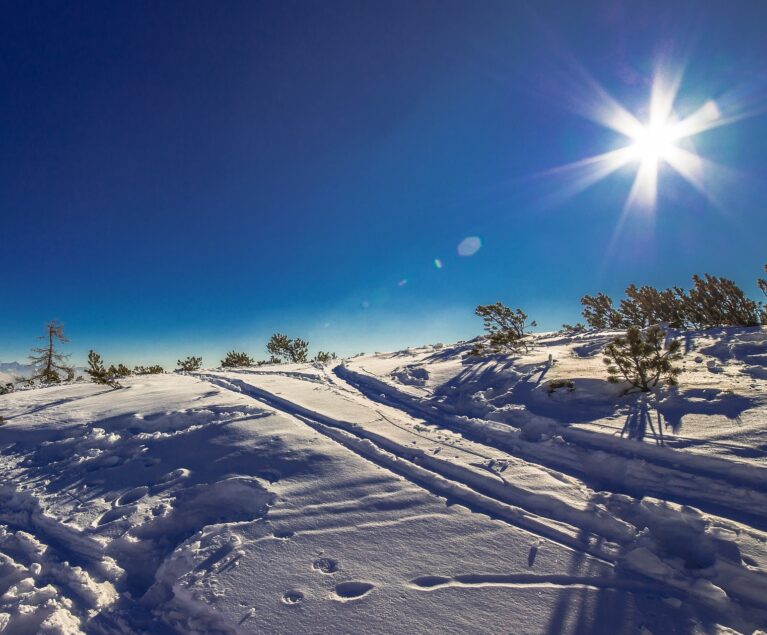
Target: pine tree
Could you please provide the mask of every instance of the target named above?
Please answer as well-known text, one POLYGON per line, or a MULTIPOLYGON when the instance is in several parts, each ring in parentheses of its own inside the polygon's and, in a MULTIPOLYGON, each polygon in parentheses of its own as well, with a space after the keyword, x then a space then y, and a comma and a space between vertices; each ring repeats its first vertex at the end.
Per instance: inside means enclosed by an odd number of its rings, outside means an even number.
POLYGON ((230 351, 221 362, 221 367, 227 368, 242 367, 249 367, 254 365, 254 360, 244 352, 240 352, 230 351))
POLYGON ((202 357, 190 356, 183 360, 178 360, 177 365, 179 370, 187 372, 196 371, 200 369, 202 365, 202 357))
POLYGON ((114 367, 110 367, 110 370, 105 369, 101 356, 91 349, 88 355, 88 367, 84 370, 91 378, 92 381, 97 384, 108 385, 115 389, 121 388, 121 384, 117 381, 116 376, 113 371, 114 367))
POLYGON ((133 373, 136 375, 159 374, 163 374, 165 371, 163 367, 159 365, 146 366, 140 365, 134 367, 133 373))
POLYGON ((63 324, 53 320, 46 326, 47 334, 38 338, 47 341, 46 346, 32 348, 32 354, 29 358, 36 371, 31 379, 38 379, 44 384, 50 384, 62 381, 62 372, 66 381, 74 379, 74 369, 65 362, 71 355, 64 355, 55 350, 55 341, 65 344, 69 342, 63 332, 63 324))
POLYGON ((319 351, 314 357, 313 361, 321 363, 327 363, 338 358, 335 353, 331 352, 319 351))
POLYGON ((623 323, 620 314, 614 309, 612 299, 603 293, 599 293, 595 296, 586 295, 580 300, 583 307, 582 314, 588 325, 592 328, 597 329, 620 328, 623 323))
POLYGON ((612 383, 628 382, 643 392, 649 392, 664 377, 672 384, 676 383, 678 375, 682 372, 680 368, 673 366, 673 362, 679 361, 682 357, 680 341, 672 340, 664 349, 665 333, 658 325, 652 325, 644 331, 635 326, 629 327, 625 337, 621 336, 617 337, 605 347, 604 362, 607 366, 608 380, 612 383))
POLYGON ((755 326, 759 324, 760 316, 760 304, 747 298, 742 290, 731 280, 705 274, 703 277, 693 275, 694 288, 689 291, 686 310, 688 322, 701 328, 708 328, 720 326, 755 326))
POLYGON ((535 321, 527 322, 528 315, 518 308, 513 310, 499 302, 494 304, 477 306, 475 314, 483 318, 484 326, 487 335, 470 351, 470 355, 476 355, 493 354, 509 352, 516 353, 523 350, 527 352, 531 347, 528 329, 538 325, 535 321))
POLYGON ((308 353, 309 343, 299 338, 291 339, 287 335, 280 333, 275 333, 271 337, 266 346, 267 352, 274 358, 282 359, 287 362, 298 363, 306 362, 308 359, 308 353))
POLYGON ((110 365, 108 372, 112 375, 119 378, 124 378, 130 376, 132 373, 128 367, 121 363, 119 363, 117 367, 110 365))

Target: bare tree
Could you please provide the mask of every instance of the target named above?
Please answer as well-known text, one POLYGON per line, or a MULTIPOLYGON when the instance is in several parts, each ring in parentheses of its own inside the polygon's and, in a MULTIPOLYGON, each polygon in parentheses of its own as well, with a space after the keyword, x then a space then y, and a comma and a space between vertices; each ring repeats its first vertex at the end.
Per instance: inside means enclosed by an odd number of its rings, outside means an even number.
POLYGON ((47 345, 32 348, 32 354, 29 358, 36 371, 31 379, 39 379, 43 384, 59 383, 62 379, 71 380, 74 376, 74 369, 65 362, 70 356, 58 352, 55 347, 56 342, 63 344, 70 342, 63 332, 63 324, 52 319, 46 327, 47 333, 38 339, 47 340, 47 345))

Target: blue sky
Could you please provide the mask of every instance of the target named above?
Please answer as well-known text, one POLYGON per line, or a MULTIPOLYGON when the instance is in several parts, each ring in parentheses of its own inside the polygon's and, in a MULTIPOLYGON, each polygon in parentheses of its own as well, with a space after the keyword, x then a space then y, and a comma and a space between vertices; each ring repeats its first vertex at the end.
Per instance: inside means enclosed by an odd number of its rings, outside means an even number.
POLYGON ((0 271, 0 360, 22 359, 49 318, 64 321, 76 362, 92 347, 114 362, 172 364, 179 355, 200 354, 211 364, 232 347, 261 357, 267 336, 277 330, 308 339, 312 346, 345 354, 472 337, 482 328, 473 306, 498 300, 523 308, 547 330, 579 319, 579 297, 602 290, 617 296, 627 284, 686 285, 692 273, 705 271, 733 278, 756 297, 754 281, 767 259, 765 82, 767 77, 767 5, 762 2, 429 2, 19 2, 5 5, 0 31, 0 271), (674 107, 681 119, 712 99, 737 120, 694 136, 695 151, 718 164, 701 192, 662 164, 653 212, 629 213, 616 234, 637 165, 627 165, 579 194, 568 197, 568 174, 552 169, 627 144, 626 139, 587 117, 598 85, 642 121, 659 64, 684 71, 674 107), (482 247, 471 256, 459 256, 456 246, 469 235, 481 238, 482 247))

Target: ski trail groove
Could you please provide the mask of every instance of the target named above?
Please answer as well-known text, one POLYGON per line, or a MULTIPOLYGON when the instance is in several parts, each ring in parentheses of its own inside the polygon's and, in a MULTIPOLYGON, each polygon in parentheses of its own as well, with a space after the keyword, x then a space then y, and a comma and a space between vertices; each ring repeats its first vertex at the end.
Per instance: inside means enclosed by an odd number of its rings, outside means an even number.
MULTIPOLYGON (((406 448, 378 434, 365 430, 353 424, 336 420, 308 409, 240 380, 200 374, 199 376, 216 385, 245 394, 277 410, 295 417, 319 432, 374 463, 390 470, 432 493, 460 502, 474 511, 484 513, 541 536, 610 563, 615 563, 618 546, 596 532, 606 523, 594 522, 593 514, 577 510, 559 502, 545 510, 549 512, 546 523, 538 513, 525 509, 519 502, 535 503, 532 499, 539 498, 458 465, 428 456, 422 450, 406 448), (564 516, 570 520, 574 517, 583 522, 587 527, 554 516, 564 516), (578 534, 585 529, 591 534, 587 543, 578 534), (557 506, 568 507, 555 513, 557 506)), ((610 538, 626 542, 633 538, 633 533, 627 524, 617 522, 610 538)))
POLYGON ((409 415, 431 421, 438 417, 440 426, 461 434, 470 440, 503 450, 516 457, 593 483, 596 489, 605 489, 638 497, 650 495, 661 499, 694 506, 719 516, 753 525, 764 531, 767 527, 767 470, 717 458, 688 455, 675 450, 625 441, 617 442, 615 438, 562 425, 556 429, 563 442, 554 447, 543 443, 526 441, 517 429, 507 423, 473 418, 439 410, 437 406, 404 393, 375 377, 352 371, 341 364, 333 368, 334 375, 369 399, 401 410, 409 415), (753 491, 752 500, 746 500, 728 495, 733 486, 746 487, 753 491), (627 459, 643 466, 628 478, 624 473, 627 459))

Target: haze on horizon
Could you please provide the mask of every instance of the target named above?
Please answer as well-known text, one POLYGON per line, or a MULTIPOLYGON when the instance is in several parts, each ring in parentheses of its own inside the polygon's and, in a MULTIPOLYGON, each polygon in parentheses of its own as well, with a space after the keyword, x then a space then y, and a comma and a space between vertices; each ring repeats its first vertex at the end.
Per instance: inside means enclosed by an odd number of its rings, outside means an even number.
POLYGON ((89 347, 128 364, 159 362, 171 367, 177 358, 196 353, 211 364, 232 347, 260 357, 269 334, 280 330, 342 355, 472 337, 481 330, 473 306, 498 300, 524 308, 544 331, 579 319, 581 295, 602 291, 618 296, 629 283, 686 286, 694 272, 729 276, 756 296, 753 281, 765 261, 767 169, 767 42, 763 36, 767 5, 760 2, 624 2, 601 0, 582 3, 428 2, 134 3, 13 3, 6 6, 0 32, 2 92, 0 96, 0 270, 0 361, 23 360, 48 319, 61 318, 72 341, 73 362, 81 364, 89 347), (667 111, 654 125, 653 108, 667 111))

